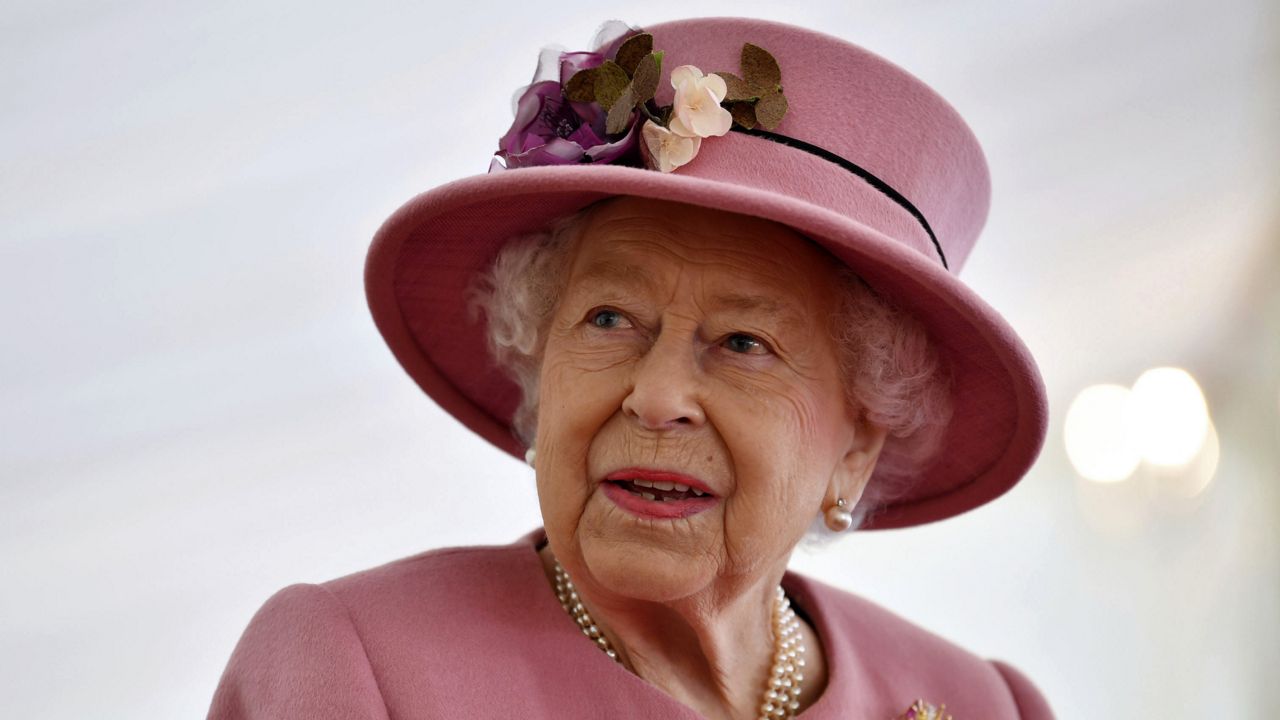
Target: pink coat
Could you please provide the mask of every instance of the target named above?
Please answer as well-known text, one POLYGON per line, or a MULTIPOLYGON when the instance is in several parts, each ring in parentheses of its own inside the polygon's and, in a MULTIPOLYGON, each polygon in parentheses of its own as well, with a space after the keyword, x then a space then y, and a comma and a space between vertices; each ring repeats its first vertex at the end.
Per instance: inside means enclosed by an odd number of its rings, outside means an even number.
MULTIPOLYGON (((209 720, 272 719, 418 720, 428 718, 653 718, 694 720, 701 716, 613 661, 586 640, 551 592, 536 551, 545 536, 540 527, 508 546, 441 548, 319 585, 297 584, 277 592, 254 616, 231 657, 213 699, 209 720)), ((978 657, 864 599, 789 571, 782 582, 795 607, 811 621, 826 648, 829 684, 816 702, 799 716, 807 720, 892 720, 919 698, 945 707, 957 720, 1052 719, 1044 698, 1026 677, 1007 664, 978 657)))

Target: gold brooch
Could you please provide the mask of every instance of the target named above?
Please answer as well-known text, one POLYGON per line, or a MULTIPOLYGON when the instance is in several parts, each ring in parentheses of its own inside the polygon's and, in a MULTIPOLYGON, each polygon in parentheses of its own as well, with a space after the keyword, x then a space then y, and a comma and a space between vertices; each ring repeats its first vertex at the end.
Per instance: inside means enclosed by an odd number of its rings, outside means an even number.
POLYGON ((917 701, 902 714, 892 720, 954 720, 952 715, 946 712, 946 708, 945 704, 937 707, 921 699, 917 701))

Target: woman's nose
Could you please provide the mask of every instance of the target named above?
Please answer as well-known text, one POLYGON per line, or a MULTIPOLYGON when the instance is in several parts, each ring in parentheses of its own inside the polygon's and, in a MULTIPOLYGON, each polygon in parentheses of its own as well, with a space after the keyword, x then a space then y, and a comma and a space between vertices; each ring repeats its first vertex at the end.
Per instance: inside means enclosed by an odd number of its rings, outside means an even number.
POLYGON ((692 342, 672 335, 661 335, 635 365, 632 386, 622 405, 624 413, 634 418, 647 430, 658 431, 672 430, 681 426, 697 426, 706 422, 703 410, 696 353, 692 342))

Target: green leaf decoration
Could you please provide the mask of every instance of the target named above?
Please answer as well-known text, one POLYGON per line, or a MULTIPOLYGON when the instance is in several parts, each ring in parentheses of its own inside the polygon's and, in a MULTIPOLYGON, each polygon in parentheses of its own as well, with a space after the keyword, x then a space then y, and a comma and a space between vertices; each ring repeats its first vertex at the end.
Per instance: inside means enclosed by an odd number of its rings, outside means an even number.
POLYGON ((788 103, 784 95, 780 92, 773 92, 761 97, 754 107, 754 117, 764 129, 775 130, 781 122, 788 109, 788 103))
POLYGON ((612 105, 608 112, 606 120, 606 133, 611 134, 620 133, 627 129, 636 105, 632 88, 629 84, 612 105))
POLYGON ((596 67, 579 71, 572 76, 564 88, 564 93, 567 99, 574 102, 594 102, 596 98, 595 91, 595 81, 596 67))
POLYGON ((595 99, 606 111, 611 110, 615 103, 628 87, 631 78, 619 65, 607 59, 604 64, 595 69, 594 86, 595 99))
POLYGON ((716 72, 726 81, 726 96, 721 104, 729 109, 735 123, 749 129, 760 126, 770 130, 777 128, 788 110, 788 102, 782 92, 781 81, 781 71, 775 58, 764 49, 750 43, 743 43, 741 55, 742 77, 726 72, 716 72))
POLYGON ((635 71, 641 60, 652 52, 653 38, 650 33, 640 33, 629 38, 620 46, 615 56, 615 63, 624 70, 629 77, 634 77, 635 71))
POLYGON ((743 127, 750 129, 755 127, 756 121, 755 107, 753 103, 743 101, 733 102, 729 109, 734 122, 743 127))
POLYGON ((643 103, 654 97, 660 77, 661 65, 659 54, 651 53, 643 57, 635 69, 631 83, 635 105, 643 103))
POLYGON ((713 73, 725 80, 727 91, 724 101, 733 102, 743 100, 753 100, 759 96, 759 92, 754 89, 744 80, 732 73, 720 71, 713 73))
POLYGON ((751 85, 764 89, 772 90, 777 89, 781 81, 781 71, 775 58, 766 50, 750 43, 744 43, 741 54, 741 67, 744 79, 751 85))

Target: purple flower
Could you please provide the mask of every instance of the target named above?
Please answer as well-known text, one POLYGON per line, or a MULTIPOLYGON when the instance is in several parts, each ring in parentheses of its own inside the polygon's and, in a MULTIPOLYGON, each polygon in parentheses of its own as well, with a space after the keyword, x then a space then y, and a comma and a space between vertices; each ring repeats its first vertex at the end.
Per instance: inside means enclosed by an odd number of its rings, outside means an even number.
MULTIPOLYGON (((578 71, 600 66, 605 60, 604 54, 589 52, 559 53, 559 79, 534 82, 526 88, 517 102, 516 115, 511 127, 499 141, 500 147, 495 155, 505 161, 505 168, 571 164, 580 162, 638 164, 638 112, 634 114, 625 131, 610 136, 605 132, 607 113, 596 103, 571 102, 563 95, 563 85, 578 71)), ((504 168, 496 161, 491 163, 490 172, 504 168)))

